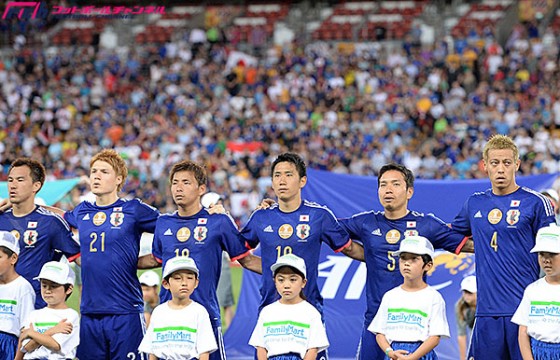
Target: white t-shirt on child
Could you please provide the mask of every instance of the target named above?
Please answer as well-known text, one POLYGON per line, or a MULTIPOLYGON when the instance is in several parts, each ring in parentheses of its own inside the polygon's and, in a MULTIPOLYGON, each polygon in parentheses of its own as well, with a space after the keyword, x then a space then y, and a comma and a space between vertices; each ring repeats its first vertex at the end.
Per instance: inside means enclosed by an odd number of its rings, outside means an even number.
MULTIPOLYGON (((71 334, 58 333, 51 336, 61 347, 60 351, 54 352, 43 345, 33 351, 24 354, 24 359, 41 359, 45 358, 52 359, 73 359, 76 355, 76 351, 79 344, 79 332, 80 320, 79 315, 75 310, 70 308, 64 309, 51 309, 47 307, 42 309, 32 311, 24 322, 24 328, 28 328, 31 322, 35 331, 42 333, 58 324, 58 323, 64 319, 73 325, 71 334)), ((31 340, 27 339, 23 341, 22 346, 24 346, 31 340)))
POLYGON ((19 337, 20 331, 24 324, 23 321, 34 309, 35 297, 35 292, 30 283, 22 276, 18 276, 17 278, 9 283, 0 285, 0 331, 12 334, 19 337))
POLYGON ((155 355, 159 358, 163 358, 171 360, 198 358, 201 353, 209 352, 210 353, 216 350, 217 346, 213 330, 207 310, 203 306, 193 300, 192 303, 181 309, 172 309, 166 302, 156 307, 153 311, 148 329, 139 347, 139 351, 155 355))
POLYGON ((403 290, 400 285, 388 291, 383 297, 378 311, 372 322, 368 328, 369 332, 384 334, 389 342, 397 341, 402 342, 422 342, 431 336, 436 336, 449 337, 449 327, 446 316, 445 303, 440 293, 436 290, 429 286, 419 291, 411 292, 403 290))
POLYGON ((560 306, 559 302, 560 296, 560 285, 553 285, 548 283, 544 277, 527 286, 520 304, 512 318, 512 322, 520 325, 527 326, 527 334, 531 337, 537 340, 550 343, 560 343, 560 306))
POLYGON ((291 353, 289 352, 298 353, 303 358, 308 349, 313 348, 317 348, 321 351, 327 348, 329 344, 324 325, 321 320, 321 316, 317 309, 305 300, 297 304, 281 304, 278 300, 262 309, 255 328, 249 341, 250 346, 267 348, 269 358, 271 356, 291 353))

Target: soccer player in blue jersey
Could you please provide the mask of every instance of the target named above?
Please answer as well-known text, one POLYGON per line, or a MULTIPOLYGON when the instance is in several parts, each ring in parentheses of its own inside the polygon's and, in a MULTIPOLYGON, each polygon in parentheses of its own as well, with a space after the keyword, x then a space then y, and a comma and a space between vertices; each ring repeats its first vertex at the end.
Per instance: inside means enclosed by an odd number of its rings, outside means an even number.
POLYGON ((36 293, 35 308, 39 309, 47 306, 41 296, 39 281, 33 280, 39 273, 43 265, 47 262, 60 259, 62 253, 71 261, 79 257, 80 253, 80 246, 74 239, 67 223, 61 217, 46 209, 35 204, 35 198, 45 182, 45 168, 37 161, 27 158, 18 158, 11 164, 8 174, 8 192, 11 208, 0 214, 0 230, 10 231, 19 242, 20 248, 19 260, 16 265, 16 271, 32 285, 36 293))
MULTIPOLYGON (((341 226, 331 211, 325 207, 302 199, 301 192, 307 181, 306 170, 306 165, 299 155, 291 153, 283 153, 272 163, 272 187, 278 199, 278 203, 273 205, 268 208, 256 210, 251 216, 248 222, 241 231, 241 237, 249 246, 253 248, 260 244, 261 248, 262 268, 262 280, 260 309, 276 301, 279 297, 270 268, 280 256, 292 253, 304 259, 308 269, 307 280, 307 285, 304 289, 304 293, 309 303, 316 307, 319 312, 323 314, 323 300, 317 283, 319 259, 321 244, 325 243, 336 252, 342 252, 349 256, 363 261, 363 250, 360 245, 353 243, 348 234, 341 226)), ((327 358, 323 351, 316 358, 327 358)))
POLYGON ((378 198, 385 211, 371 211, 358 214, 346 219, 339 219, 340 223, 348 232, 351 238, 362 243, 367 270, 366 285, 366 299, 367 306, 358 353, 358 359, 376 360, 385 358, 385 354, 377 345, 375 335, 367 330, 379 308, 383 296, 386 292, 402 283, 403 278, 399 271, 398 258, 392 254, 398 250, 402 239, 407 236, 421 236, 429 238, 435 248, 444 249, 454 253, 461 251, 472 251, 472 241, 466 239, 464 235, 454 231, 441 220, 432 214, 425 214, 409 210, 408 203, 414 192, 414 174, 404 166, 396 164, 387 164, 380 169, 378 180, 378 198))
MULTIPOLYGON (((190 161, 182 161, 173 166, 170 173, 171 194, 178 210, 171 214, 161 214, 156 223, 152 251, 153 257, 149 255, 143 256, 140 260, 141 267, 165 265, 168 260, 178 256, 188 256, 194 259, 202 275, 197 289, 192 294, 192 299, 204 306, 208 311, 218 346, 218 350, 210 354, 210 359, 225 359, 225 351, 223 345, 221 326, 220 311, 216 291, 221 271, 222 261, 222 252, 226 251, 230 256, 232 260, 238 260, 241 265, 248 269, 258 273, 262 272, 260 258, 251 254, 239 237, 239 232, 233 220, 229 215, 221 214, 210 214, 201 204, 201 197, 206 191, 207 176, 204 167, 190 161)), ((163 303, 171 299, 170 291, 162 287, 160 294, 160 302, 163 303)))
POLYGON ((72 211, 64 213, 65 218, 71 226, 78 229, 81 244, 83 289, 81 307, 80 343, 77 354, 79 359, 139 359, 145 356, 137 351, 145 331, 141 286, 137 277, 138 254, 141 234, 145 232, 153 233, 159 212, 137 199, 129 200, 119 198, 118 194, 125 182, 128 171, 124 161, 115 150, 105 149, 95 155, 90 162, 90 176, 91 190, 95 196, 95 202, 81 202, 72 211))
POLYGON ((520 164, 518 148, 508 136, 494 135, 486 144, 483 151, 484 168, 488 174, 491 184, 491 189, 471 195, 452 223, 453 229, 465 234, 473 236, 477 274, 481 274, 477 279, 477 308, 469 356, 479 359, 522 359, 518 343, 518 325, 510 321, 521 300, 525 287, 539 278, 539 268, 537 254, 531 253, 538 230, 555 222, 553 206, 542 194, 516 184, 515 176, 520 164))

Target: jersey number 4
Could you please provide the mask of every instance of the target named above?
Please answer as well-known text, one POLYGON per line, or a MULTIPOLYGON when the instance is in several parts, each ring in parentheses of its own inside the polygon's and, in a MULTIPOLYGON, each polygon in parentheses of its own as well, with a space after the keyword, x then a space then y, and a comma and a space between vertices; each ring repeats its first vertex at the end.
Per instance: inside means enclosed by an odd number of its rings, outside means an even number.
POLYGON ((495 231, 492 236, 491 240, 490 241, 490 245, 494 250, 496 253, 498 250, 498 238, 497 231, 495 231))

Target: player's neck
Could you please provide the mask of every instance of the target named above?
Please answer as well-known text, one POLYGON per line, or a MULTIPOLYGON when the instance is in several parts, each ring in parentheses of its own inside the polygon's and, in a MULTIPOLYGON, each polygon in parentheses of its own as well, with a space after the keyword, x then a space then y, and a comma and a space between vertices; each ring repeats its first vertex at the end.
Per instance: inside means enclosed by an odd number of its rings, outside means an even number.
POLYGON ((54 305, 48 305, 46 306, 50 309, 59 310, 67 309, 69 308, 65 301, 63 301, 58 304, 54 305))
POLYGON ((545 275, 545 280, 548 284, 555 285, 560 285, 560 277, 559 275, 555 276, 551 276, 547 275, 546 277, 545 275))
POLYGON ((97 195, 96 194, 96 199, 95 204, 98 206, 106 206, 110 205, 114 203, 118 200, 118 196, 116 192, 115 192, 107 194, 97 195))
POLYGON ((8 269, 4 274, 0 274, 0 284, 3 285, 10 283, 19 277, 13 266, 12 268, 8 269))
POLYGON ((417 278, 412 280, 410 279, 405 279, 401 287, 403 290, 412 292, 421 290, 427 287, 428 285, 424 282, 422 278, 417 278))
POLYGON ((179 206, 178 208, 178 212, 179 216, 186 217, 192 216, 197 214, 197 213, 201 211, 202 207, 202 205, 198 202, 193 203, 195 204, 184 206, 179 206))
POLYGON ((384 214, 385 218, 392 220, 396 220, 405 217, 409 212, 409 211, 405 206, 404 208, 392 211, 390 211, 386 209, 384 210, 384 214))
POLYGON ((34 202, 34 198, 29 199, 29 200, 22 203, 16 204, 12 204, 12 214, 17 217, 21 217, 25 216, 29 214, 35 210, 36 206, 34 202))
POLYGON ((302 201, 301 196, 297 196, 299 197, 294 197, 293 199, 285 200, 278 199, 278 201, 279 209, 283 212, 288 212, 286 213, 292 212, 298 209, 301 205, 302 201))
POLYGON ((176 310, 185 308, 186 307, 192 303, 192 301, 189 296, 189 298, 181 299, 173 298, 168 302, 168 306, 172 309, 176 310))
POLYGON ((494 195, 503 196, 511 194, 518 190, 521 187, 518 185, 514 182, 514 183, 506 188, 501 189, 493 186, 492 188, 492 192, 494 195))

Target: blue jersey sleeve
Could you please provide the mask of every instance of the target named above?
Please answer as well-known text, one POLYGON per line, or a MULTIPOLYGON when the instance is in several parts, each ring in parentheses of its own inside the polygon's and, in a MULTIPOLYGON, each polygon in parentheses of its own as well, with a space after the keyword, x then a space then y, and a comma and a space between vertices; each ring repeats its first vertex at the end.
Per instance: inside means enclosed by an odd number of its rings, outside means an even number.
POLYGON ((464 204, 462 208, 453 221, 451 227, 453 230, 458 232, 466 236, 471 236, 472 234, 470 221, 469 216, 468 206, 470 197, 464 204))
POLYGON ((535 206, 535 215, 533 219, 534 223, 533 224, 533 233, 536 234, 540 228, 548 226, 552 224, 556 224, 554 212, 552 205, 548 199, 541 195, 541 201, 543 199, 542 206, 539 205, 535 206))
POLYGON ((236 260, 241 257, 249 251, 245 246, 239 235, 239 231, 234 221, 230 216, 226 215, 218 215, 220 219, 220 222, 222 249, 226 251, 229 255, 232 261, 236 260))
POLYGON ((163 260, 163 252, 161 235, 161 231, 160 227, 163 226, 162 222, 162 218, 160 218, 156 221, 156 225, 154 231, 154 236, 152 244, 152 254, 154 257, 158 262, 162 262, 163 260))
POLYGON ((322 241, 328 245, 333 251, 338 252, 345 248, 349 242, 350 238, 348 233, 339 223, 332 212, 325 208, 325 211, 323 211, 322 232, 322 241))
POLYGON ((146 204, 137 198, 138 204, 136 208, 138 223, 139 228, 140 232, 144 232, 153 233, 155 229, 156 222, 159 215, 158 210, 151 206, 146 204))
POLYGON ((251 216, 249 220, 245 226, 244 226, 239 235, 242 243, 247 243, 249 247, 253 249, 259 244, 260 240, 257 233, 259 212, 268 210, 256 210, 251 216))
POLYGON ((453 253, 459 253, 465 238, 465 236, 447 225, 444 221, 432 214, 428 214, 426 217, 429 225, 429 229, 426 233, 429 239, 436 249, 444 249, 453 253))
POLYGON ((63 219, 57 215, 56 215, 52 217, 52 220, 50 226, 50 230, 53 235, 53 242, 54 248, 60 251, 69 258, 71 258, 75 255, 80 253, 80 247, 79 243, 75 240, 67 222, 63 219))
POLYGON ((78 228, 77 223, 77 215, 80 204, 78 204, 74 209, 70 211, 66 211, 64 214, 64 220, 72 227, 76 229, 78 228))
POLYGON ((362 236, 363 228, 362 230, 363 224, 362 217, 355 215, 350 218, 346 218, 340 219, 338 221, 340 225, 349 235, 351 239, 356 240, 362 242, 362 236))

